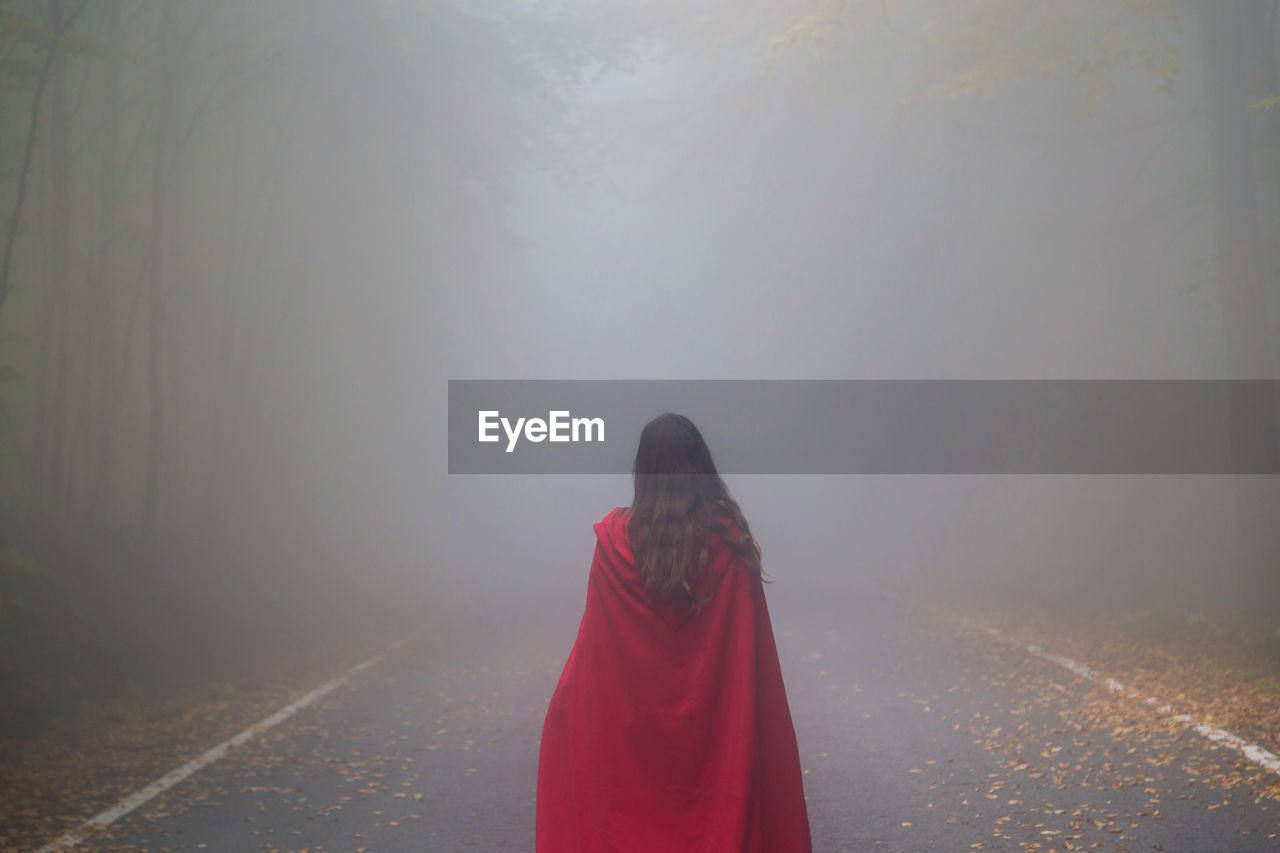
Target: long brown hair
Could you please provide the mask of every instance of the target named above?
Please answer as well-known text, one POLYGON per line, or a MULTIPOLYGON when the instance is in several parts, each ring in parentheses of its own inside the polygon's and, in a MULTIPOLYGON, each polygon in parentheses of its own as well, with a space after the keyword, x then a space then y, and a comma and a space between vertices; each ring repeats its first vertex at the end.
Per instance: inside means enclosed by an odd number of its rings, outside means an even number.
POLYGON ((629 537, 636 563, 646 589, 697 611, 710 599, 696 600, 692 586, 707 565, 710 555, 709 532, 718 532, 721 541, 737 556, 756 580, 768 582, 762 568, 761 551, 743 514, 716 469, 709 449, 699 431, 687 417, 666 412, 648 423, 642 432, 634 464, 634 498, 629 510, 629 537))

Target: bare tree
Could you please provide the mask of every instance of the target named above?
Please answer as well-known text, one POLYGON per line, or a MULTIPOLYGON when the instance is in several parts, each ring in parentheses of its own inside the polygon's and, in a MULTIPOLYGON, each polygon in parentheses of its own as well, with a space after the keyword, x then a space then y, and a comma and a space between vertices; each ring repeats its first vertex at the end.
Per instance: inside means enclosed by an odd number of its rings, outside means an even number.
POLYGON ((146 269, 148 324, 147 392, 148 408, 148 449, 144 487, 143 522, 148 534, 154 533, 159 504, 160 471, 163 459, 165 415, 162 374, 165 319, 166 287, 163 265, 165 242, 168 188, 172 153, 174 98, 176 88, 173 35, 173 3, 163 2, 160 6, 160 16, 155 75, 157 89, 156 118, 152 157, 151 211, 146 269))

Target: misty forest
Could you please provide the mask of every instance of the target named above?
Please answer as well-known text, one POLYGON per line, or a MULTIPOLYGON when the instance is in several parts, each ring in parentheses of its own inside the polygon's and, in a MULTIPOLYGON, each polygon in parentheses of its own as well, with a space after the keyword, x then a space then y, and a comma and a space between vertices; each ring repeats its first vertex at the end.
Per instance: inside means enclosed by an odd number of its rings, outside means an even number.
MULTIPOLYGON (((1276 380, 1280 349, 1280 3, 1275 0, 690 0, 362 0, 0 0, 0 850, 534 850, 540 728, 582 618, 597 521, 633 500, 631 475, 451 475, 446 388, 450 379, 1276 380)), ((723 475, 762 549, 768 601, 798 746, 814 850, 1277 850, 1280 846, 1280 493, 1274 469, 1259 475, 723 475)))

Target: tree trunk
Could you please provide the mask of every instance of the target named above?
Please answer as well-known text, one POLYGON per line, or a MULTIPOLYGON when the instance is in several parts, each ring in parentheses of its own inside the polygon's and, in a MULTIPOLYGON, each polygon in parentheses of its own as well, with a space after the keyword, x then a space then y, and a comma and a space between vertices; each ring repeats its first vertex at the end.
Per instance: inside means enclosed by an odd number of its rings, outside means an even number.
MULTIPOLYGON (((1263 250, 1259 225, 1255 151, 1248 104, 1249 88, 1245 29, 1251 0, 1224 0, 1198 4, 1210 161, 1211 182, 1227 375, 1231 379, 1269 379, 1275 377, 1266 298, 1263 289, 1263 250)), ((1278 601, 1274 567, 1274 536, 1268 532, 1276 516, 1275 495, 1266 478, 1237 477, 1238 549, 1236 571, 1241 604, 1259 613, 1278 601)), ((1268 432, 1273 438, 1276 433, 1274 422, 1268 432)), ((1244 418, 1232 412, 1237 423, 1244 418)))
POLYGON ((171 145, 174 84, 171 54, 172 44, 172 2, 161 3, 156 80, 158 88, 156 122, 152 163, 152 190, 149 252, 147 258, 148 360, 147 371, 148 421, 148 450, 144 485, 143 526, 148 539, 153 538, 158 514, 160 474, 163 459, 165 414, 162 382, 165 285, 162 262, 165 237, 168 161, 171 145))
MULTIPOLYGON (((36 428, 33 444, 30 484, 31 510, 42 516, 47 510, 49 496, 53 491, 49 478, 49 462, 53 391, 53 355, 55 347, 55 329, 58 312, 56 295, 51 290, 44 303, 38 344, 40 348, 37 370, 36 428)), ((3 260, 0 264, 0 308, 12 287, 10 281, 16 238, 26 201, 34 150, 40 124, 41 109, 49 80, 56 74, 55 61, 59 52, 57 40, 53 39, 49 44, 33 98, 26 142, 17 195, 6 238, 3 260)), ((59 14, 55 5, 53 15, 59 14)), ((56 16, 53 24, 56 31, 56 16)), ((54 264, 60 263, 55 257, 54 264)))
MULTIPOLYGON (((234 404, 233 387, 243 287, 245 243, 243 239, 241 178, 247 105, 243 95, 239 100, 235 122, 235 140, 228 174, 231 181, 231 202, 223 279, 223 312, 216 369, 217 373, 212 419, 213 425, 210 464, 205 494, 205 515, 212 535, 220 538, 226 533, 227 513, 231 501, 227 486, 230 481, 231 460, 236 451, 235 444, 237 408, 234 404)), ((247 9, 243 1, 238 9, 236 61, 243 65, 245 40, 248 36, 247 9)))
MULTIPOLYGON (((69 123, 66 84, 66 64, 64 52, 55 47, 52 74, 52 97, 49 130, 51 178, 53 186, 51 255, 52 263, 48 285, 53 308, 51 328, 53 356, 48 442, 45 473, 44 513, 54 521, 61 515, 64 472, 69 364, 69 324, 70 304, 68 288, 70 249, 69 123)), ((62 15, 61 2, 53 0, 53 29, 58 30, 62 15)))
MULTIPOLYGON (((86 329, 92 362, 84 372, 89 386, 82 397, 91 412, 85 420, 90 429, 89 478, 86 497, 87 522, 99 526, 106 522, 106 498, 110 491, 116 418, 114 401, 119 392, 115 333, 115 306, 113 297, 112 252, 116 235, 115 216, 122 193, 117 160, 120 100, 119 91, 120 61, 112 56, 104 59, 101 188, 98 236, 91 287, 91 310, 86 329)), ((106 20, 106 40, 110 46, 120 41, 120 0, 102 0, 106 20)))

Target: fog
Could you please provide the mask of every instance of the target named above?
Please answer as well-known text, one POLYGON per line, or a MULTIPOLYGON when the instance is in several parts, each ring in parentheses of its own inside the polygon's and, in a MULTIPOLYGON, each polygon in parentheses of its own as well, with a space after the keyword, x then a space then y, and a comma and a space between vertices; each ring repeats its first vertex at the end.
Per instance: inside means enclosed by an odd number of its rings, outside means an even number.
MULTIPOLYGON (((359 623, 481 617, 490 606, 561 607, 581 602, 598 519, 632 499, 627 476, 453 476, 447 472, 446 381, 456 379, 1276 379, 1277 124, 1274 28, 1221 34, 1203 4, 862 3, 296 2, 104 0, 92 3, 4 3, 0 194, 7 242, 0 322, 4 529, 11 576, 37 564, 36 609, 69 597, 87 612, 105 589, 135 604, 100 630, 130 633, 162 612, 216 634, 256 621, 359 623)), ((1085 607, 1238 617, 1277 601, 1274 544, 1245 534, 1275 509, 1274 478, 1214 476, 729 476, 725 478, 761 542, 774 596, 791 601, 892 587, 924 594, 1023 595, 1085 607)), ((28 638, 63 629, 43 616, 9 629, 28 638)), ((1273 3, 1242 12, 1274 27, 1273 3)))
MULTIPOLYGON (((913 80, 942 81, 964 61, 912 37, 923 18, 845 22, 839 46, 815 61, 802 50, 767 68, 775 53, 757 41, 685 44, 680 20, 667 24, 675 55, 607 75, 577 92, 587 128, 610 139, 610 157, 587 189, 524 176, 508 212, 523 255, 516 271, 519 329, 480 319, 473 330, 493 339, 457 378, 1085 378, 1170 379, 1230 377, 1214 273, 1214 211, 1205 201, 1209 156, 1192 5, 1143 23, 1130 48, 1169 50, 1183 65, 1165 94, 1161 75, 1119 67, 1104 70, 1112 92, 1095 100, 1080 77, 1026 75, 991 98, 914 100, 913 80)), ((1127 610, 1236 612, 1250 593, 1222 578, 1238 556, 1233 478, 1196 476, 785 477, 728 478, 759 534, 780 594, 833 581, 849 596, 885 582, 1025 591, 1127 610)), ((482 565, 546 564, 532 583, 569 591, 581 583, 593 540, 586 522, 631 499, 627 480, 484 478, 450 485, 466 492, 465 516, 493 513, 521 546, 493 544, 482 565)), ((1260 173, 1258 202, 1273 217, 1276 197, 1260 173)), ((525 583, 485 571, 483 584, 505 590, 525 583)), ((1252 378, 1274 377, 1269 361, 1252 378)))

